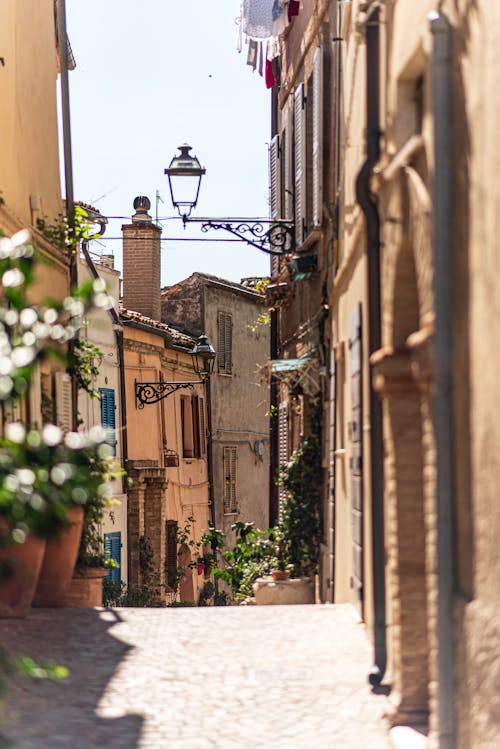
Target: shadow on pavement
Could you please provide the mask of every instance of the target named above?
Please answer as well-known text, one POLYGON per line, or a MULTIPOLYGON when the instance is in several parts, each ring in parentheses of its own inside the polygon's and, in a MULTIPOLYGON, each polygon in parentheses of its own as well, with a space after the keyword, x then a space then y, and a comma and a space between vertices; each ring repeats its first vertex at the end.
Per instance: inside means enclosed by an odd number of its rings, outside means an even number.
POLYGON ((57 683, 45 680, 38 681, 17 675, 10 683, 10 691, 6 703, 3 729, 8 738, 13 739, 15 749, 86 749, 103 746, 109 749, 134 749, 138 746, 143 720, 142 716, 133 714, 106 719, 97 715, 96 709, 106 687, 131 648, 110 634, 109 630, 121 621, 118 611, 66 608, 62 609, 34 609, 26 619, 0 619, 0 641, 12 655, 28 656, 41 665, 49 661, 65 666, 71 671, 67 680, 57 683))

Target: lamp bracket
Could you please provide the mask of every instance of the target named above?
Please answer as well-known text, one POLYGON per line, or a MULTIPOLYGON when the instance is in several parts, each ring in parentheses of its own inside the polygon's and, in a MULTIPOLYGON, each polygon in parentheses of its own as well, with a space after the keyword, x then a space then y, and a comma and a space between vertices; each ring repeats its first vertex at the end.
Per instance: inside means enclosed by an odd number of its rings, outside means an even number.
POLYGON ((223 218, 219 219, 205 218, 191 218, 185 215, 183 219, 184 223, 201 223, 201 231, 205 233, 212 229, 226 231, 259 250, 271 255, 282 256, 289 253, 295 249, 295 226, 293 221, 246 218, 223 218))
POLYGON ((152 404, 159 402, 180 389, 185 389, 194 390, 194 386, 202 384, 201 380, 197 381, 171 382, 159 381, 161 382, 134 382, 135 390, 136 405, 138 409, 143 409, 145 405, 152 404))

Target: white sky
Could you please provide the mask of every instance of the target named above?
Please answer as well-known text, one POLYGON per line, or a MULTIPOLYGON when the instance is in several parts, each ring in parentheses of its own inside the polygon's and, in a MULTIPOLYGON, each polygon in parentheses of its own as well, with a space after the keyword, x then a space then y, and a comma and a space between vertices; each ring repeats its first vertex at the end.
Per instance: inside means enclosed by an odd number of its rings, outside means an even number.
MULTIPOLYGON (((75 198, 93 204, 106 216, 131 216, 134 196, 147 194, 152 204, 151 215, 155 218, 155 196, 157 188, 164 202, 157 211, 160 217, 174 217, 165 171, 179 144, 187 141, 207 171, 202 181, 199 203, 192 216, 268 216, 268 167, 267 150, 270 134, 270 94, 263 79, 246 64, 246 46, 240 56, 236 50, 239 0, 83 0, 67 0, 68 32, 78 68, 69 73, 75 198)), ((162 241, 162 286, 174 283, 198 270, 236 281, 245 276, 268 274, 270 257, 241 243, 235 244, 162 241)), ((162 237, 181 238, 201 235, 197 226, 183 230, 180 221, 165 221, 162 237)), ((121 241, 108 241, 105 248, 93 243, 92 250, 115 254, 116 266, 121 269, 121 241)), ((120 237, 123 219, 110 220, 105 237, 120 237)), ((215 238, 231 236, 210 233, 202 236, 215 238)))

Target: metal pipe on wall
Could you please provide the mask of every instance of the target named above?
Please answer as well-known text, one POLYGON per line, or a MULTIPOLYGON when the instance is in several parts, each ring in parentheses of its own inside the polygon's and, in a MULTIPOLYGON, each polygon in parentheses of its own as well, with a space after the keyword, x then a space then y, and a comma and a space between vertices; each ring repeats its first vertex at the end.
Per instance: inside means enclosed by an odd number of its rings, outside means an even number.
MULTIPOLYGON (((356 196, 365 217, 367 240, 369 356, 381 347, 380 259, 380 219, 376 200, 371 190, 372 171, 380 156, 380 59, 379 40, 380 8, 377 3, 368 14, 365 27, 366 46, 366 159, 357 177, 356 184, 356 196)), ((370 465, 371 477, 373 590, 374 610, 374 664, 369 675, 369 682, 374 686, 380 685, 384 676, 387 662, 384 517, 383 452, 382 409, 380 398, 374 387, 370 375, 370 465)))
POLYGON ((433 44, 431 65, 432 87, 432 106, 434 126, 433 227, 433 245, 435 320, 433 355, 434 361, 434 422, 437 456, 436 506, 437 512, 437 637, 438 643, 437 662, 438 729, 440 749, 455 749, 454 677, 453 598, 454 579, 453 566, 454 489, 453 484, 454 473, 452 419, 452 302, 451 279, 452 275, 451 210, 451 27, 445 15, 438 11, 428 15, 433 44))

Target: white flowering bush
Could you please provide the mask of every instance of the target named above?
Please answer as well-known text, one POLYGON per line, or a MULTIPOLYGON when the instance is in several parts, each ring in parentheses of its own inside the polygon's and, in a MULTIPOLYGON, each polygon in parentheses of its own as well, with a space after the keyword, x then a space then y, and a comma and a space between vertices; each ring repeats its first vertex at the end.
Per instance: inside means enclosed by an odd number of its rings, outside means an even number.
MULTIPOLYGON (((0 526, 3 543, 23 543, 29 532, 45 538, 55 534, 67 523, 67 508, 74 503, 85 506, 86 528, 84 541, 93 548, 81 548, 81 557, 94 557, 98 552, 98 544, 89 539, 88 528, 100 520, 105 502, 112 449, 107 443, 105 431, 98 426, 86 434, 71 432, 64 435, 58 426, 48 423, 40 431, 18 422, 6 426, 4 436, 0 437, 0 517, 4 520, 0 526)), ((39 307, 30 304, 26 295, 34 277, 34 251, 24 230, 11 238, 0 237, 0 404, 14 404, 28 392, 36 364, 50 357, 55 357, 63 364, 68 362, 67 344, 75 339, 82 324, 85 312, 94 307, 109 308, 112 302, 102 281, 88 281, 62 302, 51 302, 39 307)))

